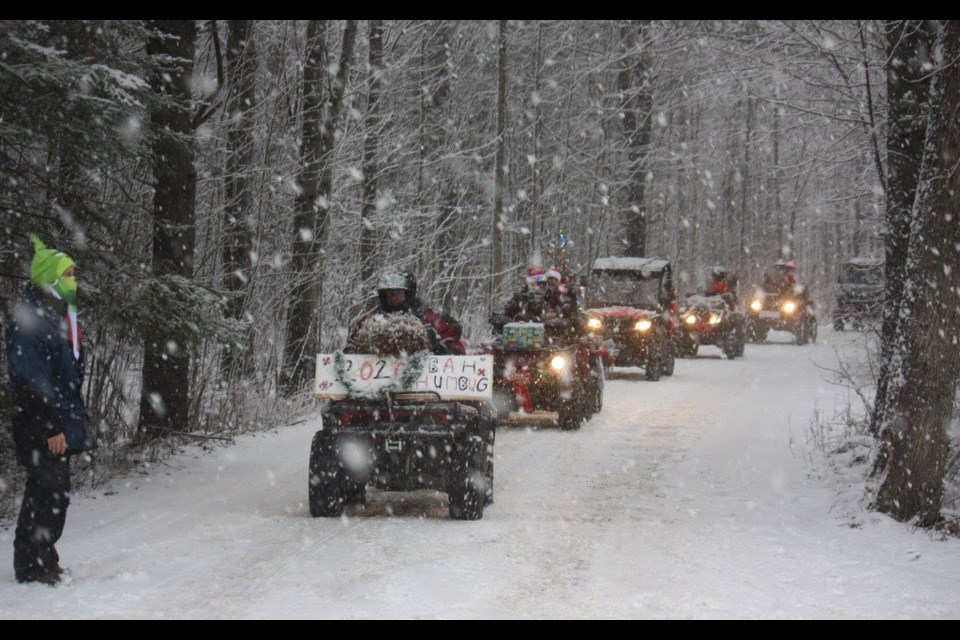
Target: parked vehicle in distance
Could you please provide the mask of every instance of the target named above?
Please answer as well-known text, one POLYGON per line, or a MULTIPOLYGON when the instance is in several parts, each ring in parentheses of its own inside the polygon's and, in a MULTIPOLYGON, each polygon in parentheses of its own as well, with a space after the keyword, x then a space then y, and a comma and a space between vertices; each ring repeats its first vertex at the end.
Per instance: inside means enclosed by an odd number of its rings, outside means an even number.
POLYGON ((882 308, 885 292, 885 264, 883 258, 871 257, 854 257, 844 263, 838 276, 838 288, 836 305, 833 320, 834 330, 843 331, 848 323, 856 330, 862 330, 867 324, 879 321, 882 315, 882 308))

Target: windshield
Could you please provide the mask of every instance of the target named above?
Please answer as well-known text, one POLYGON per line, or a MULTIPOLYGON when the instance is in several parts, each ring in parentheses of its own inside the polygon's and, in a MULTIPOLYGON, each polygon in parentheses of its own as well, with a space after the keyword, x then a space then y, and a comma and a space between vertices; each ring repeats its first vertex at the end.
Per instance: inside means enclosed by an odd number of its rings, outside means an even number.
POLYGON ((617 305, 652 308, 659 306, 660 296, 660 274, 656 274, 644 279, 641 273, 634 271, 594 271, 592 277, 587 298, 587 308, 594 308, 617 305))
POLYGON ((842 275, 842 284, 867 285, 882 285, 884 282, 884 274, 882 265, 878 266, 869 267, 849 265, 845 265, 842 275))

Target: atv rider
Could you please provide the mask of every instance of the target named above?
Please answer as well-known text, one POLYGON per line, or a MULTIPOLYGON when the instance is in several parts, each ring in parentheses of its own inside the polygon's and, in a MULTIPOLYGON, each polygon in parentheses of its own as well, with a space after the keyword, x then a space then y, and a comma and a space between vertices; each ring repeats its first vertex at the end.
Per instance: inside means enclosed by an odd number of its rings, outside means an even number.
POLYGON ((545 296, 548 304, 556 310, 557 317, 565 321, 572 333, 579 335, 584 333, 584 328, 574 292, 565 285, 561 273, 555 268, 551 268, 545 273, 546 279, 545 296))
POLYGON ((711 281, 706 288, 704 295, 709 297, 710 296, 729 294, 731 290, 726 280, 726 269, 722 266, 718 265, 711 268, 711 281))
POLYGON ((774 273, 767 273, 764 277, 763 288, 765 292, 776 295, 792 291, 798 285, 796 275, 796 264, 794 260, 785 261, 781 259, 775 263, 775 269, 774 273))
POLYGON ((466 347, 462 339, 462 330, 458 322, 424 306, 416 296, 417 286, 416 278, 411 272, 393 267, 384 270, 378 283, 378 307, 366 314, 357 321, 344 349, 343 353, 358 353, 357 335, 365 322, 376 315, 400 313, 409 313, 420 319, 426 329, 431 345, 431 351, 436 355, 465 355, 466 347))
POLYGON ((775 273, 764 276, 763 290, 769 295, 778 297, 782 295, 792 295, 802 300, 805 305, 812 309, 814 306, 814 302, 807 287, 798 283, 796 272, 797 266, 795 261, 791 260, 785 261, 781 259, 775 263, 775 273))
POLYGON ((542 266, 532 265, 527 268, 523 288, 510 298, 501 312, 492 314, 489 321, 496 333, 501 333, 504 324, 516 321, 533 322, 543 322, 557 317, 557 311, 549 305, 546 295, 546 271, 542 266))
POLYGON ((513 321, 522 322, 544 322, 557 318, 557 311, 548 303, 545 294, 536 288, 527 293, 525 302, 519 311, 513 317, 513 321))
POLYGON ((532 265, 527 268, 524 283, 524 287, 519 291, 515 293, 507 303, 501 315, 507 318, 507 322, 511 321, 515 318, 523 313, 532 295, 536 293, 543 294, 546 282, 545 270, 542 266, 536 265, 532 265))

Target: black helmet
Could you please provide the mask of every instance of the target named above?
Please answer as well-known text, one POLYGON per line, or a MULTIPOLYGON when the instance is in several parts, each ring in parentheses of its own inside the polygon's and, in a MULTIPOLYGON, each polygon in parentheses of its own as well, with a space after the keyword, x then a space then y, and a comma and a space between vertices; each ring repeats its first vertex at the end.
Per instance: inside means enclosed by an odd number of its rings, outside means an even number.
POLYGON ((378 282, 377 292, 381 309, 386 312, 406 311, 412 308, 413 302, 416 297, 417 285, 416 278, 410 271, 396 267, 389 267, 383 271, 378 282), (404 290, 406 294, 406 302, 398 308, 392 308, 387 303, 385 293, 389 290, 404 290))
POLYGON ((536 287, 529 292, 527 296, 526 305, 527 310, 538 314, 542 313, 546 303, 546 298, 543 292, 536 287))

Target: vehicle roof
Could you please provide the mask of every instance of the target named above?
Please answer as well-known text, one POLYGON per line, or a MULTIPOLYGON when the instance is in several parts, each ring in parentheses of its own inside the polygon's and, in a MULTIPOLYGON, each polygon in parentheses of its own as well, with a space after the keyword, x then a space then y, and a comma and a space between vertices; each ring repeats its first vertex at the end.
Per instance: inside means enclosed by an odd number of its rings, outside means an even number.
POLYGON ((884 257, 864 256, 857 256, 859 257, 854 257, 847 260, 847 264, 859 267, 869 267, 880 266, 884 264, 884 257))
POLYGON ((658 258, 636 257, 605 257, 596 259, 593 266, 593 270, 610 270, 651 272, 662 271, 669 269, 669 260, 658 258))

